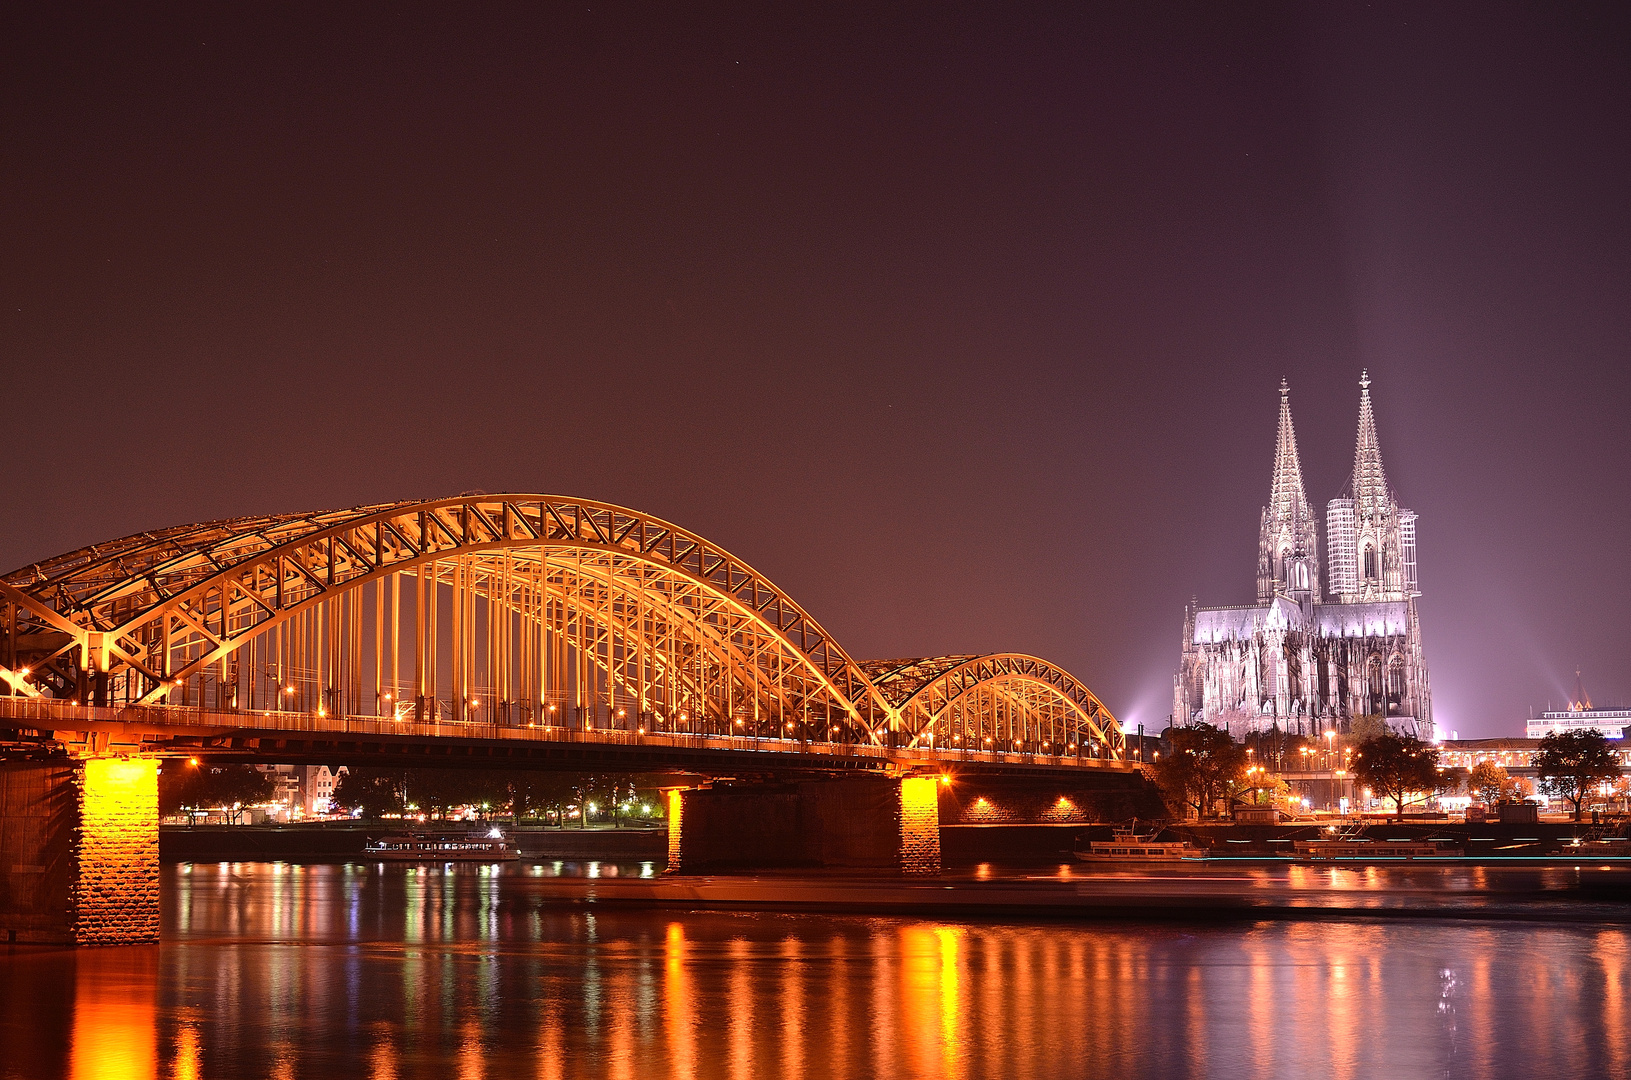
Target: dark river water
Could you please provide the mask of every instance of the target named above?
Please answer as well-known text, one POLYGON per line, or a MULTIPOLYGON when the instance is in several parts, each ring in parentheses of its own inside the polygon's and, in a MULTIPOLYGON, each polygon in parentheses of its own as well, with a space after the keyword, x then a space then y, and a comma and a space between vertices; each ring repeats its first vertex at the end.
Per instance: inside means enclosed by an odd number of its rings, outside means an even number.
POLYGON ((98 950, 20 949, 0 953, 0 1075, 9 1078, 271 1077, 275 1078, 834 1077, 876 1078, 1257 1077, 1631 1077, 1631 929, 1612 919, 1588 923, 1416 919, 1378 922, 1238 922, 1223 924, 946 922, 898 917, 593 909, 547 901, 530 888, 549 867, 442 868, 240 863, 165 866, 162 945, 98 950))

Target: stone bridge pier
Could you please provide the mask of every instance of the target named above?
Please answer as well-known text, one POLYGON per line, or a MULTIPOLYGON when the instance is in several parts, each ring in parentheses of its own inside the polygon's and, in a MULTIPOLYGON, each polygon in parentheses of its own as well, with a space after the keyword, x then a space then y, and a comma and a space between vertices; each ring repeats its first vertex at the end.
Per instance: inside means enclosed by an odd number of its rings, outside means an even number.
POLYGON ((157 760, 137 757, 93 757, 0 764, 0 941, 95 945, 157 942, 159 935, 159 854, 157 760))
POLYGON ((781 868, 851 868, 911 874, 938 874, 941 870, 937 778, 866 776, 803 780, 782 783, 718 784, 707 788, 669 791, 669 871, 682 873, 723 872, 781 868))

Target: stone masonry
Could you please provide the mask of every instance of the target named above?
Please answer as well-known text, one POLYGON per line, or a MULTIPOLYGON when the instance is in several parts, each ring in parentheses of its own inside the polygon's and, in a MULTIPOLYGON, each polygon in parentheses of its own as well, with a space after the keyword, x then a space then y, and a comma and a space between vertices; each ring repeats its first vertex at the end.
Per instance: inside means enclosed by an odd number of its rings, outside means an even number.
POLYGON ((159 939, 157 763, 143 760, 94 759, 62 761, 14 763, 0 766, 0 940, 110 945, 151 942, 159 939))
POLYGON ((150 759, 89 759, 77 771, 79 822, 73 841, 74 879, 69 898, 72 932, 75 943, 91 945, 157 942, 159 935, 159 899, 157 762, 150 759))
POLYGON ((931 777, 909 777, 900 782, 900 815, 898 828, 900 840, 900 869, 903 874, 938 874, 941 869, 938 800, 938 781, 931 777))

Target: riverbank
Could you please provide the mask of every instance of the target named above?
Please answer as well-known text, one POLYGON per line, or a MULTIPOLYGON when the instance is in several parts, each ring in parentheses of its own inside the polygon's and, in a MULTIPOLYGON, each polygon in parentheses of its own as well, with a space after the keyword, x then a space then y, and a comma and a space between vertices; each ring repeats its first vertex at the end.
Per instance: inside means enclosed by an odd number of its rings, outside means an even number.
POLYGON ((1200 865, 1132 870, 1063 867, 1054 874, 945 875, 924 879, 870 878, 831 874, 774 874, 734 877, 683 876, 581 878, 546 876, 527 883, 527 891, 540 900, 586 907, 839 913, 947 918, 994 918, 1177 921, 1412 919, 1506 919, 1623 924, 1631 910, 1631 867, 1478 867, 1460 866, 1320 867, 1280 864, 1226 867, 1200 865))
MULTIPOLYGON (((162 862, 258 861, 263 860, 316 863, 353 861, 363 858, 368 841, 403 829, 398 823, 313 822, 288 825, 227 826, 223 825, 162 826, 160 830, 160 858, 162 862)), ((505 824, 503 828, 523 858, 593 859, 614 861, 666 859, 667 833, 664 827, 619 828, 599 827, 587 829, 505 824)), ((433 832, 466 832, 467 826, 433 824, 416 827, 433 832)))
MULTIPOLYGON (((316 822, 288 825, 160 827, 160 856, 163 861, 279 860, 305 862, 341 862, 362 858, 368 840, 402 829, 397 823, 316 822)), ((1458 855, 1458 861, 1499 864, 1517 859, 1570 863, 1602 854, 1574 843, 1590 826, 1553 822, 1534 824, 1372 823, 1361 834, 1373 841, 1436 839, 1458 855)), ((940 827, 942 863, 949 868, 973 867, 983 863, 1039 868, 1071 863, 1077 838, 1110 839, 1113 826, 1076 824, 950 825, 940 827)), ((667 860, 666 826, 627 828, 593 827, 588 829, 504 824, 522 857, 614 861, 667 860)), ((1208 850, 1214 858, 1280 860, 1290 855, 1296 841, 1328 837, 1324 824, 1244 825, 1224 822, 1171 825, 1167 832, 1208 850)), ((464 831, 462 826, 420 826, 430 830, 464 831)))
MULTIPOLYGON (((1557 822, 1503 823, 1407 822, 1370 822, 1357 835, 1372 842, 1433 840, 1473 861, 1525 858, 1575 859, 1584 854, 1575 841, 1591 834, 1590 823, 1557 822)), ((1277 858, 1287 856, 1297 841, 1329 839, 1333 823, 1320 822, 1256 825, 1227 822, 1171 825, 1168 832, 1209 850, 1215 856, 1239 858, 1277 858)), ((1612 834, 1624 837, 1626 827, 1622 822, 1612 834)))

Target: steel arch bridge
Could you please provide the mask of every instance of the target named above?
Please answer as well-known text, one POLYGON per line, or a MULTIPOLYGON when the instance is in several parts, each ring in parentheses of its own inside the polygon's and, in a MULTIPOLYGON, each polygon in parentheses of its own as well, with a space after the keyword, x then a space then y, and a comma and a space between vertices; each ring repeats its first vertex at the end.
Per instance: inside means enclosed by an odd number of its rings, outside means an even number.
POLYGON ((307 722, 369 721, 369 731, 430 724, 556 730, 584 738, 687 736, 756 739, 762 749, 829 744, 911 751, 916 756, 1018 755, 1047 765, 1124 760, 1123 736, 1110 711, 1072 675, 1036 657, 1006 653, 858 663, 799 605, 745 562, 696 534, 637 511, 598 502, 545 495, 477 494, 433 501, 384 504, 320 513, 251 517, 175 527, 94 545, 14 571, 0 579, 0 699, 38 699, 27 704, 134 710, 152 719, 172 708, 244 715, 246 728, 297 715, 307 722))

